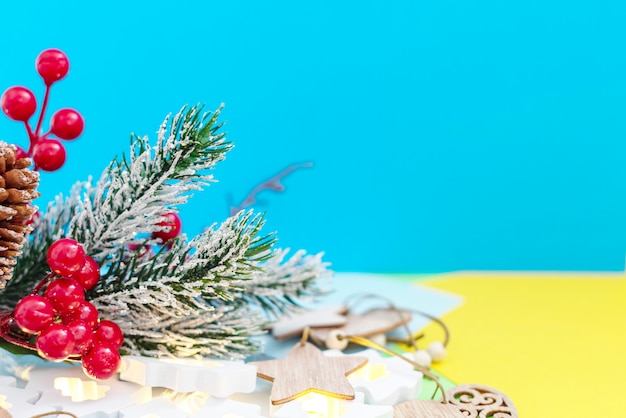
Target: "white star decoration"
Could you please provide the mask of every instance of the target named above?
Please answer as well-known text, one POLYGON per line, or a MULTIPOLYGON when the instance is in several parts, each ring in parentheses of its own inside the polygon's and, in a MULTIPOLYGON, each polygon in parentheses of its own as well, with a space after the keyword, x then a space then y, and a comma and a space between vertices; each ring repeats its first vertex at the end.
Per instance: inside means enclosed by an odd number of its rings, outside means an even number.
POLYGON ((158 397, 144 404, 125 408, 120 411, 120 418, 142 418, 146 417, 181 418, 203 418, 207 417, 214 418, 264 418, 260 413, 260 406, 226 399, 210 397, 206 399, 203 405, 199 407, 195 406, 185 405, 186 401, 182 399, 176 402, 164 397, 158 397))
POLYGON ((247 393, 254 390, 256 382, 256 368, 238 361, 197 360, 189 359, 174 360, 158 359, 136 356, 124 356, 124 366, 120 374, 120 379, 145 386, 156 387, 164 387, 179 392, 189 392, 200 391, 219 397, 225 397, 235 393, 247 393))
POLYGON ((325 417, 330 416, 340 418, 393 418, 393 407, 384 405, 368 405, 363 403, 364 397, 363 393, 357 392, 354 400, 350 401, 333 399, 317 394, 309 394, 302 398, 287 403, 280 407, 272 416, 274 418, 309 418, 313 416, 325 417))
MULTIPOLYGON (((23 410, 31 414, 59 411, 71 412, 82 418, 181 418, 185 417, 246 418, 261 418, 269 416, 276 418, 291 418, 308 417, 320 408, 338 418, 392 418, 391 404, 414 398, 419 391, 422 376, 398 358, 383 358, 374 350, 367 350, 351 355, 332 350, 321 351, 309 343, 298 342, 286 359, 257 362, 259 373, 274 379, 273 388, 278 387, 278 393, 288 393, 286 399, 280 398, 270 410, 263 412, 258 399, 254 402, 241 396, 239 400, 215 397, 203 392, 181 393, 180 389, 190 389, 203 383, 193 374, 204 375, 215 386, 211 391, 226 396, 246 393, 263 385, 256 381, 256 368, 253 363, 221 362, 218 367, 210 361, 191 364, 170 363, 148 358, 127 358, 124 372, 133 376, 134 382, 120 381, 115 378, 104 381, 94 381, 87 378, 79 367, 33 367, 25 389, 16 388, 16 378, 0 376, 0 405, 18 418, 23 410), (286 370, 295 377, 291 380, 283 381, 286 370), (348 400, 352 394, 356 393, 356 399, 348 400), (253 378, 252 384, 243 382, 253 378), (158 390, 149 386, 162 386, 158 390)), ((261 397, 267 402, 272 385, 268 382, 261 397)))
POLYGON ((179 418, 188 418, 189 416, 186 412, 179 408, 167 398, 163 397, 157 397, 143 404, 126 407, 119 411, 119 418, 132 418, 147 417, 154 418, 158 417, 179 418))
MULTIPOLYGON (((113 418, 168 417, 262 418, 267 415, 276 418, 289 418, 310 417, 310 413, 330 413, 339 418, 392 418, 391 404, 414 398, 420 388, 421 374, 399 359, 382 357, 374 350, 365 350, 350 356, 334 350, 321 351, 310 344, 298 343, 291 351, 297 353, 284 359, 260 362, 259 372, 276 377, 273 386, 279 385, 279 391, 298 392, 291 399, 273 407, 264 414, 258 403, 240 396, 241 401, 211 396, 202 392, 183 393, 174 390, 158 389, 113 378, 105 381, 93 381, 85 377, 80 367, 50 368, 36 367, 31 370, 27 386, 24 390, 16 387, 16 378, 0 376, 0 406, 12 405, 12 417, 19 417, 21 412, 27 410, 29 414, 59 411, 71 412, 82 418, 113 418), (280 389, 284 370, 297 373, 293 376, 298 385, 287 384, 286 388, 280 389), (306 378, 302 372, 303 366, 315 376, 325 375, 320 370, 333 374, 320 382, 306 378), (333 398, 325 395, 336 395, 348 399, 351 393, 357 393, 354 400, 333 398)), ((185 383, 185 367, 181 364, 164 363, 158 360, 139 358, 128 362, 126 372, 133 370, 137 383, 141 383, 182 388, 193 384, 193 373, 185 383)), ((256 381, 255 367, 250 364, 225 362, 221 367, 207 368, 208 363, 197 364, 192 368, 224 372, 224 383, 214 391, 223 394, 237 393, 235 381, 227 376, 229 371, 245 380, 250 373, 256 381)), ((268 382, 261 397, 267 401, 271 386, 268 382)))
POLYGON ((94 381, 86 377, 80 367, 69 367, 67 368, 38 368, 31 370, 29 379, 25 389, 40 391, 42 394, 36 405, 54 407, 55 409, 70 412, 80 417, 115 417, 118 411, 122 408, 146 402, 153 398, 151 388, 125 382, 121 382, 114 378, 102 381, 94 381), (77 396, 81 396, 85 400, 77 401, 77 396), (74 386, 68 389, 69 384, 74 386))
MULTIPOLYGON (((8 376, 0 376, 0 407, 4 409, 14 417, 19 416, 18 414, 28 410, 29 416, 57 411, 59 409, 49 406, 41 406, 35 405, 37 401, 41 396, 41 392, 35 390, 23 389, 17 387, 15 378, 8 376)), ((4 416, 0 414, 0 417, 4 416)))
MULTIPOLYGON (((363 392, 365 396, 365 403, 375 405, 394 405, 398 403, 414 399, 418 396, 421 390, 423 376, 421 372, 416 371, 408 362, 396 357, 383 357, 376 350, 369 349, 359 352, 354 355, 367 357, 370 362, 347 378, 357 391, 363 392)), ((331 356, 346 356, 342 352, 334 350, 327 350, 324 355, 331 356)))

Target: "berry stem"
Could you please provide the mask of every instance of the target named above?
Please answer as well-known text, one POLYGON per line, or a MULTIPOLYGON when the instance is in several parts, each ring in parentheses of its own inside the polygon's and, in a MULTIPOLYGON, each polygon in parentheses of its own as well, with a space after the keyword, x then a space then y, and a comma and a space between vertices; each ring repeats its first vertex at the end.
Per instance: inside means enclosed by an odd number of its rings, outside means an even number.
POLYGON ((35 134, 38 138, 41 127, 43 120, 44 115, 47 107, 49 96, 50 89, 51 85, 47 83, 46 82, 46 87, 43 101, 41 110, 35 131, 35 134))
MULTIPOLYGON (((14 332, 16 328, 12 327, 14 320, 13 315, 13 311, 9 310, 0 311, 0 337, 6 341, 19 347, 34 351, 38 351, 35 344, 30 342, 29 340, 32 336, 14 332)), ((74 355, 67 358, 67 360, 71 360, 80 361, 80 356, 74 355)))
POLYGON ((28 121, 24 121, 25 128, 27 132, 30 142, 29 153, 37 139, 37 137, 31 129, 29 123, 28 125, 28 121))
POLYGON ((55 278, 57 277, 57 274, 53 272, 50 272, 40 281, 32 291, 31 294, 38 294, 42 288, 55 278))
POLYGON ((13 334, 11 329, 11 325, 13 321, 13 311, 0 311, 0 337, 10 343, 18 346, 24 348, 32 350, 36 350, 35 345, 13 334))

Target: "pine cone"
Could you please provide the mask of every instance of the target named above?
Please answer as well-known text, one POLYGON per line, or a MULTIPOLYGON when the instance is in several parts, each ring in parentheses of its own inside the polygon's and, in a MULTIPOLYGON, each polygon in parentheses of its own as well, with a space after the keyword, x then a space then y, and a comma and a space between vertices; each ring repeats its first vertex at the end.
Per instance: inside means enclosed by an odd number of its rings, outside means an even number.
POLYGON ((31 164, 30 158, 23 158, 16 160, 15 154, 16 150, 15 146, 0 141, 0 289, 4 288, 7 282, 11 277, 14 265, 28 233, 32 232, 32 226, 27 224, 33 214, 37 211, 37 207, 31 204, 31 201, 40 195, 37 189, 39 178, 39 173, 28 168, 31 164))

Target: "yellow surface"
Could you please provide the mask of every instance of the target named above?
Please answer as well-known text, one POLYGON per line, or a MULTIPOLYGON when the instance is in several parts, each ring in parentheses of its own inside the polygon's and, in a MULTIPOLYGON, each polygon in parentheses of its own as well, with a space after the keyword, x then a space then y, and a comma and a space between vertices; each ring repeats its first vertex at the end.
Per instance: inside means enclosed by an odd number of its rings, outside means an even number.
MULTIPOLYGON (((626 281, 623 274, 521 274, 468 272, 440 275, 424 280, 418 280, 420 284, 462 295, 466 302, 443 318, 451 330, 451 339, 448 348, 448 357, 434 368, 457 383, 478 383, 498 388, 514 401, 521 418, 626 416, 622 401, 626 395, 626 281)), ((441 331, 431 324, 425 333, 440 339, 441 331)))

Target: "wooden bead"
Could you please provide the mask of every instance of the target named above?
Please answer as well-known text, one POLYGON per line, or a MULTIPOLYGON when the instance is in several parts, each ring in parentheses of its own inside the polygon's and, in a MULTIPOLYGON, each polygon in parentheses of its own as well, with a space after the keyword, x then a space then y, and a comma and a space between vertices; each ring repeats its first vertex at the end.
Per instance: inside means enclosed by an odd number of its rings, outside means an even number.
POLYGON ((430 343, 427 348, 427 352, 429 353, 431 358, 433 362, 437 362, 441 361, 445 358, 446 354, 446 349, 442 342, 437 341, 430 343))
POLYGON ((334 329, 329 332, 325 341, 326 346, 328 349, 332 349, 342 351, 347 347, 349 342, 345 334, 342 330, 338 329, 334 329))
POLYGON ((432 363, 432 359, 429 353, 425 350, 417 350, 417 351, 413 353, 414 362, 423 367, 429 368, 430 367, 432 363))

